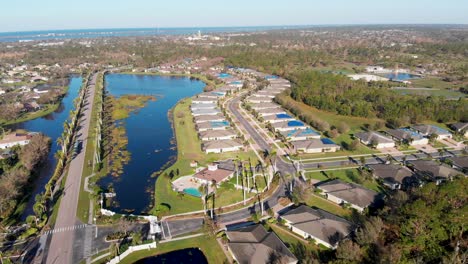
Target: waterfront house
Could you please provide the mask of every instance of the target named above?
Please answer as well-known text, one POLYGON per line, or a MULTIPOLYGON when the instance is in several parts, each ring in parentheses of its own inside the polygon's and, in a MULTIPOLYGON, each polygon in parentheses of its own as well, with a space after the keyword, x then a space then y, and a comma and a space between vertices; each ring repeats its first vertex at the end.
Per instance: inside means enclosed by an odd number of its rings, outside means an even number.
POLYGON ((401 128, 397 129, 392 129, 385 132, 394 140, 403 144, 408 144, 412 146, 417 145, 425 145, 429 143, 429 140, 418 133, 406 128, 401 128))
POLYGON ((239 140, 235 139, 230 139, 226 140, 221 140, 207 141, 202 143, 202 147, 205 152, 208 153, 221 153, 225 152, 238 151, 242 149, 243 145, 239 140))
POLYGON ((291 141, 295 141, 311 139, 320 139, 321 136, 319 132, 316 131, 311 128, 305 128, 307 129, 302 129, 289 131, 285 131, 281 132, 281 134, 286 140, 291 141))
POLYGON ((461 156, 457 157, 453 157, 449 158, 449 160, 451 163, 453 168, 457 169, 461 171, 466 174, 467 172, 468 174, 468 156, 461 156))
POLYGON ((215 98, 199 97, 197 97, 192 99, 192 104, 216 104, 218 100, 215 98))
POLYGON ((220 168, 217 163, 213 163, 213 164, 208 165, 208 167, 201 170, 196 173, 192 176, 195 181, 202 184, 206 184, 210 185, 214 182, 219 185, 221 183, 229 179, 234 175, 234 171, 223 168, 220 168))
POLYGON ((320 209, 313 209, 305 205, 302 205, 287 212, 279 217, 285 221, 285 225, 293 232, 299 235, 305 239, 312 239, 316 244, 320 244, 332 249, 336 249, 340 241, 348 237, 353 232, 354 228, 353 224, 345 219, 320 209))
POLYGON ((360 132, 355 134, 355 137, 359 139, 362 144, 366 145, 371 146, 377 149, 386 148, 391 148, 395 147, 395 143, 392 139, 381 134, 377 132, 371 131, 367 132, 360 132))
POLYGON ((448 131, 437 126, 433 125, 416 125, 412 126, 412 129, 416 131, 422 135, 428 137, 432 135, 436 135, 436 139, 439 140, 450 138, 452 137, 452 134, 448 131))
POLYGON ((195 118, 197 116, 208 115, 217 115, 221 114, 221 111, 218 109, 200 109, 196 110, 192 110, 192 114, 195 118))
POLYGON ((418 186, 419 182, 415 176, 415 174, 409 169, 407 167, 395 164, 374 164, 370 165, 367 165, 374 177, 382 180, 384 185, 394 190, 397 189, 406 189, 414 186, 418 186))
POLYGON ((466 122, 462 123, 462 122, 458 123, 455 123, 451 125, 451 128, 455 131, 459 133, 465 137, 468 137, 468 123, 466 122))
POLYGON ((190 107, 192 110, 209 109, 213 109, 217 108, 217 104, 208 103, 206 104, 196 104, 192 103, 190 107))
POLYGON ((307 129, 308 127, 303 122, 296 120, 292 120, 290 121, 283 121, 271 124, 273 128, 277 131, 290 131, 294 130, 307 129))
POLYGON ((280 108, 280 106, 278 104, 271 102, 271 99, 270 102, 264 103, 252 103, 250 104, 251 108, 257 111, 260 110, 265 109, 269 109, 280 108))
POLYGON ((331 181, 318 183, 315 187, 323 192, 327 199, 339 205, 346 204, 360 212, 364 212, 364 209, 372 205, 380 199, 380 195, 376 192, 368 189, 356 184, 345 182, 337 179, 331 181))
POLYGON ((230 127, 230 123, 227 121, 208 121, 210 122, 205 122, 196 124, 196 128, 198 132, 213 130, 224 130, 230 127))
POLYGON ((228 244, 228 249, 236 263, 245 264, 262 264, 271 263, 271 255, 274 254, 281 259, 278 263, 290 264, 294 264, 298 262, 297 258, 293 255, 282 241, 278 237, 274 232, 267 232, 263 226, 259 224, 257 224, 226 231, 226 234, 229 241, 228 244))
POLYGON ((439 164, 438 162, 431 160, 415 160, 413 161, 408 161, 407 163, 409 168, 411 169, 419 176, 424 180, 436 182, 436 184, 440 184, 442 182, 446 180, 451 180, 455 176, 461 174, 460 172, 452 168, 445 164, 439 164))
POLYGON ((324 139, 311 139, 292 141, 293 148, 296 153, 314 153, 331 152, 335 152, 339 150, 340 150, 340 146, 336 144, 331 140, 327 138, 322 138, 324 139))
POLYGON ((194 122, 198 124, 199 123, 207 122, 212 121, 224 121, 226 120, 224 116, 220 113, 219 114, 211 115, 203 115, 195 116, 194 118, 194 122))
POLYGON ((237 137, 237 133, 232 129, 226 129, 224 130, 213 130, 203 131, 199 133, 200 138, 202 141, 221 140, 232 139, 237 137))
POLYGON ((5 149, 10 148, 16 146, 23 146, 29 144, 31 138, 31 134, 9 133, 11 134, 4 135, 0 140, 0 149, 5 149))

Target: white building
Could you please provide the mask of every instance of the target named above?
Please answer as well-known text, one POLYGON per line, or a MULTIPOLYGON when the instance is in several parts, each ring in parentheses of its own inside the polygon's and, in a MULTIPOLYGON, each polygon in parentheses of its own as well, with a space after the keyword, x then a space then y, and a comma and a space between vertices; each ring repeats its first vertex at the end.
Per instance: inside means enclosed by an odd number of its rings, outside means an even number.
POLYGON ((203 142, 202 146, 205 152, 208 153, 221 153, 226 152, 237 151, 241 150, 243 146, 241 142, 235 139, 230 139, 228 140, 219 140, 203 142))
POLYGON ((11 133, 12 134, 5 135, 0 141, 0 149, 4 149, 13 147, 19 145, 19 146, 23 146, 29 144, 31 137, 31 136, 27 134, 23 134, 11 133))

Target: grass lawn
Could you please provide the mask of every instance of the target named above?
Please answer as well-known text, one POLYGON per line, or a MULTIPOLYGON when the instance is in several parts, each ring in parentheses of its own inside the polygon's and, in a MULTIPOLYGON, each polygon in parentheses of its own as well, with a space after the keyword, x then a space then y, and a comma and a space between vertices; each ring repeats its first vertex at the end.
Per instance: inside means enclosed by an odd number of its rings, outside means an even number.
POLYGON ((203 252, 209 263, 223 263, 226 261, 226 257, 215 238, 206 236, 202 236, 198 237, 192 238, 165 243, 158 243, 157 248, 155 249, 138 251, 129 255, 120 262, 122 264, 128 264, 133 263, 143 258, 153 256, 187 248, 199 248, 203 252))
MULTIPOLYGON (((218 153, 205 154, 201 149, 201 141, 198 137, 189 107, 192 99, 188 98, 180 101, 173 109, 173 124, 175 131, 178 151, 177 160, 173 165, 165 170, 161 175, 168 174, 171 170, 175 171, 179 170, 179 176, 189 175, 194 173, 194 169, 190 167, 191 161, 195 160, 202 166, 214 161, 232 158, 237 158, 243 160, 251 159, 253 164, 257 164, 257 159, 254 152, 250 151, 218 153)), ((155 204, 165 203, 171 206, 170 214, 174 214, 187 212, 204 209, 201 199, 186 195, 183 197, 178 197, 178 194, 172 190, 170 181, 168 177, 161 176, 156 180, 155 195, 155 204)), ((221 187, 218 194, 222 198, 219 198, 219 205, 226 205, 232 201, 239 201, 243 198, 236 193, 224 192, 221 187)))
POLYGON ((327 211, 333 214, 344 217, 351 215, 351 211, 340 206, 327 200, 326 199, 314 194, 310 194, 307 200, 305 201, 308 206, 319 208, 323 210, 327 211))
POLYGON ((319 172, 310 172, 306 173, 306 177, 310 179, 316 179, 321 181, 335 178, 341 179, 343 181, 347 182, 351 182, 359 184, 374 191, 381 192, 382 190, 380 186, 376 181, 372 180, 368 180, 362 179, 357 169, 346 169, 342 170, 339 170, 319 172))
POLYGON ((35 112, 25 113, 23 114, 18 118, 14 120, 7 121, 3 120, 0 120, 0 125, 9 125, 23 122, 35 119, 49 114, 55 111, 59 107, 60 103, 55 103, 57 104, 48 104, 43 106, 45 107, 40 110, 35 112))
POLYGON ((411 80, 412 84, 411 86, 413 87, 420 88, 435 88, 439 89, 454 88, 456 87, 456 85, 452 83, 443 81, 442 79, 435 77, 424 77, 426 78, 415 79, 411 80))

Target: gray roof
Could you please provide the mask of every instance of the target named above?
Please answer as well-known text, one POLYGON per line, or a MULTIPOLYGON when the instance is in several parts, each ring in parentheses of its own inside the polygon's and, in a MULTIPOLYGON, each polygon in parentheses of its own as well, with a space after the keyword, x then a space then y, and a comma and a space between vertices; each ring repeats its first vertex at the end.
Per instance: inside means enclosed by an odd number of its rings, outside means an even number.
POLYGON ((323 190, 326 192, 347 202, 358 206, 362 208, 365 208, 372 204, 379 199, 380 195, 376 192, 372 190, 368 189, 356 184, 345 182, 338 179, 330 181, 317 184, 318 188, 323 190))
POLYGON ((259 224, 246 227, 233 231, 226 232, 229 241, 228 245, 238 262, 242 264, 253 263, 258 264, 269 263, 272 252, 278 253, 284 261, 283 263, 296 263, 297 259, 277 236, 272 232, 267 232, 263 226, 259 224))
POLYGON ((404 140, 408 141, 412 139, 415 140, 421 139, 422 137, 421 135, 416 133, 416 132, 411 133, 411 132, 406 130, 400 129, 391 129, 387 131, 386 132, 386 133, 393 137, 398 139, 399 140, 404 140))
POLYGON ((416 160, 414 161, 408 161, 408 162, 413 169, 419 174, 425 176, 436 179, 445 178, 450 178, 459 174, 461 173, 456 170, 451 168, 443 164, 439 164, 436 162, 432 160, 416 160))
POLYGON ((210 137, 219 137, 230 136, 234 136, 238 134, 232 129, 226 129, 224 130, 213 130, 203 131, 199 132, 201 138, 210 137))
POLYGON ((380 178, 387 182, 392 183, 404 184, 406 178, 410 178, 414 176, 414 173, 406 167, 400 165, 394 164, 375 164, 371 165, 367 165, 372 171, 375 176, 380 178))
POLYGON ((216 121, 226 120, 224 116, 220 113, 219 114, 213 115, 204 115, 196 116, 194 117, 195 121, 195 122, 199 123, 204 122, 213 121, 217 120, 216 121))
POLYGON ((221 149, 235 147, 242 147, 243 145, 240 141, 233 139, 229 139, 225 140, 216 140, 203 142, 203 146, 205 150, 208 149, 221 149))
POLYGON ((302 204, 301 206, 289 211, 280 217, 292 223, 293 226, 317 238, 328 243, 333 246, 336 246, 340 241, 346 237, 353 231, 354 227, 351 223, 344 219, 320 209, 313 209, 302 204))
POLYGON ((336 144, 327 144, 323 143, 321 139, 305 139, 307 140, 302 140, 292 141, 291 143, 294 147, 296 149, 303 149, 301 148, 307 149, 326 148, 337 147, 339 148, 340 147, 336 144))
POLYGON ((466 123, 460 122, 462 123, 455 123, 451 125, 456 131, 464 131, 468 130, 468 123, 464 122, 466 123))
POLYGON ((450 158, 450 159, 454 165, 463 169, 468 169, 468 156, 463 156, 459 157, 454 157, 450 158))
POLYGON ((355 138, 356 137, 363 141, 368 142, 375 141, 378 143, 390 143, 394 142, 393 140, 377 132, 371 131, 367 132, 360 132, 355 134, 355 138))
POLYGON ((431 125, 416 125, 412 126, 412 128, 417 131, 424 135, 428 135, 432 134, 441 135, 451 134, 450 132, 437 126, 431 125))
POLYGON ((279 108, 281 107, 277 104, 272 102, 268 102, 264 103, 250 103, 251 107, 254 109, 262 109, 275 108, 279 108))

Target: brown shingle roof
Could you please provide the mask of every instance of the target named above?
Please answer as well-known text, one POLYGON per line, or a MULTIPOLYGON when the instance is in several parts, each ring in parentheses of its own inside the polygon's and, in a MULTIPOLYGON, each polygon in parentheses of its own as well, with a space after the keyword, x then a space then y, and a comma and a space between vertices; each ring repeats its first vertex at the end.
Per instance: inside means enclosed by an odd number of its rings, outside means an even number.
POLYGON ((341 199, 347 202, 358 206, 364 208, 370 205, 375 202, 379 198, 379 194, 374 191, 353 183, 348 183, 337 179, 324 183, 320 183, 317 187, 332 195, 341 199))
POLYGON ((226 232, 229 239, 228 245, 238 262, 242 264, 246 263, 258 264, 269 263, 272 252, 278 253, 284 261, 284 263, 296 263, 297 259, 296 258, 276 235, 275 233, 266 231, 262 225, 254 225, 248 227, 242 228, 235 231, 230 231, 226 232))

